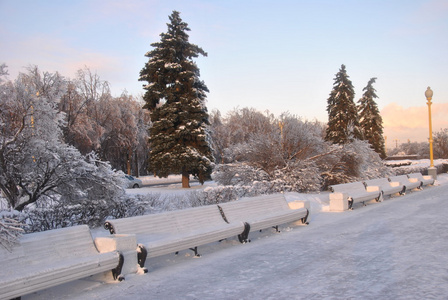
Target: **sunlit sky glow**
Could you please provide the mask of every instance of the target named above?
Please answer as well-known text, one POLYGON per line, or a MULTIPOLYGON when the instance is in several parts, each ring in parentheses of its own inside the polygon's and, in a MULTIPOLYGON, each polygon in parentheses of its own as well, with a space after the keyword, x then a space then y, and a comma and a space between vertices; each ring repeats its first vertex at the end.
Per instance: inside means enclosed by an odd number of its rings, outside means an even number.
POLYGON ((190 42, 199 45, 208 53, 208 57, 196 59, 202 76, 210 91, 207 104, 208 110, 219 109, 223 114, 237 107, 253 107, 260 111, 269 111, 277 115, 285 111, 309 120, 327 121, 326 104, 335 76, 341 65, 345 64, 356 91, 356 102, 362 95, 362 91, 371 77, 376 77, 377 102, 382 114, 388 142, 397 139, 400 143, 410 141, 426 141, 428 137, 428 113, 424 93, 428 85, 433 89, 433 130, 437 131, 448 126, 448 0, 378 0, 374 1, 344 0, 289 0, 268 1, 230 0, 121 0, 0 0, 0 63, 7 63, 11 80, 30 65, 37 65, 42 71, 57 72, 74 79, 76 70, 86 66, 110 83, 114 97, 126 90, 136 96, 143 94, 142 83, 136 80, 147 59, 143 55, 151 49, 150 44, 160 40, 159 34, 167 30, 168 17, 174 9, 179 11, 183 20, 190 25, 190 42))

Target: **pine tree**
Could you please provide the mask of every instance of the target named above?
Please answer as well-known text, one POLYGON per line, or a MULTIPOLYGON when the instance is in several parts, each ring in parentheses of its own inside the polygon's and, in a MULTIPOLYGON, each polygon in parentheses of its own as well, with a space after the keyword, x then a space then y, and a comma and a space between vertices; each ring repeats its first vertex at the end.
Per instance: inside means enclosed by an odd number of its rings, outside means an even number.
POLYGON ((383 136, 383 131, 382 118, 379 112, 378 107, 374 99, 377 98, 376 91, 373 86, 377 78, 371 78, 368 83, 366 87, 363 89, 364 93, 362 97, 358 102, 359 103, 358 110, 360 121, 360 126, 363 133, 364 137, 370 144, 383 160, 386 156, 385 149, 385 142, 383 136))
POLYGON ((203 81, 199 80, 200 71, 193 59, 200 55, 207 56, 206 52, 196 45, 189 43, 188 24, 182 21, 177 10, 170 15, 167 33, 161 33, 161 41, 150 45, 155 48, 144 55, 150 59, 141 71, 139 80, 149 82, 143 87, 146 91, 143 97, 146 103, 143 107, 150 110, 152 125, 150 129, 150 137, 149 170, 159 177, 166 177, 170 174, 182 174, 182 187, 189 187, 189 174, 196 176, 202 183, 211 176, 213 158, 209 138, 209 133, 206 127, 209 123, 207 109, 205 105, 206 93, 208 89, 203 81))
POLYGON ((336 75, 336 76, 333 88, 327 101, 327 110, 329 118, 325 140, 329 141, 335 144, 345 144, 355 139, 362 139, 362 133, 359 127, 359 120, 357 108, 354 102, 354 89, 352 83, 349 79, 344 64, 336 75))

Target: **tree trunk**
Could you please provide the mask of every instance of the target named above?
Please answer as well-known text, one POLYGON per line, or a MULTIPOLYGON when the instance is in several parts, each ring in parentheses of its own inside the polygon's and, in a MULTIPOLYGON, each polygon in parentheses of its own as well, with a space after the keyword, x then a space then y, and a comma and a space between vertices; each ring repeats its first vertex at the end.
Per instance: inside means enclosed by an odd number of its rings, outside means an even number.
POLYGON ((140 175, 140 171, 138 157, 139 159, 138 154, 138 153, 136 150, 134 153, 135 159, 134 157, 135 165, 135 173, 138 178, 140 175))
POLYGON ((127 168, 127 174, 130 175, 131 175, 131 163, 132 155, 132 151, 130 147, 128 147, 127 168))
POLYGON ((182 173, 182 188, 190 188, 189 181, 189 176, 188 172, 184 171, 182 173))

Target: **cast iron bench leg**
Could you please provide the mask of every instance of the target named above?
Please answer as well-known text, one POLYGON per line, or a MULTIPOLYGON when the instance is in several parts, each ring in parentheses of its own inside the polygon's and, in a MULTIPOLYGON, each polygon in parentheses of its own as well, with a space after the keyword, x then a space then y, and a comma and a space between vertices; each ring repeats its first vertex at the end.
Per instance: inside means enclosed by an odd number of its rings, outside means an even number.
POLYGON ((138 263, 139 265, 142 269, 144 273, 147 273, 148 271, 146 267, 145 269, 145 264, 147 256, 147 250, 143 245, 139 244, 138 246, 137 253, 138 263))
POLYGON ((244 232, 239 235, 238 236, 239 241, 242 243, 246 243, 250 242, 250 239, 248 237, 250 230, 250 224, 246 222, 244 222, 244 232))
POLYGON ((124 257, 121 252, 120 254, 119 252, 119 263, 116 268, 112 269, 112 273, 114 280, 122 281, 125 280, 124 276, 122 275, 121 274, 124 261, 124 257))

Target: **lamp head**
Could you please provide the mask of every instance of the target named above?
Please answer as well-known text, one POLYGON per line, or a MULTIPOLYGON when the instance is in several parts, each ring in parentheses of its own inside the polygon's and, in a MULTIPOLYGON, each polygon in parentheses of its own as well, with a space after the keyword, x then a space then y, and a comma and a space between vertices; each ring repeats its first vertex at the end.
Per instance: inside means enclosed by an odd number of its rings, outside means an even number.
POLYGON ((430 88, 429 86, 425 92, 425 95, 428 100, 432 100, 431 99, 433 95, 433 92, 430 88))

